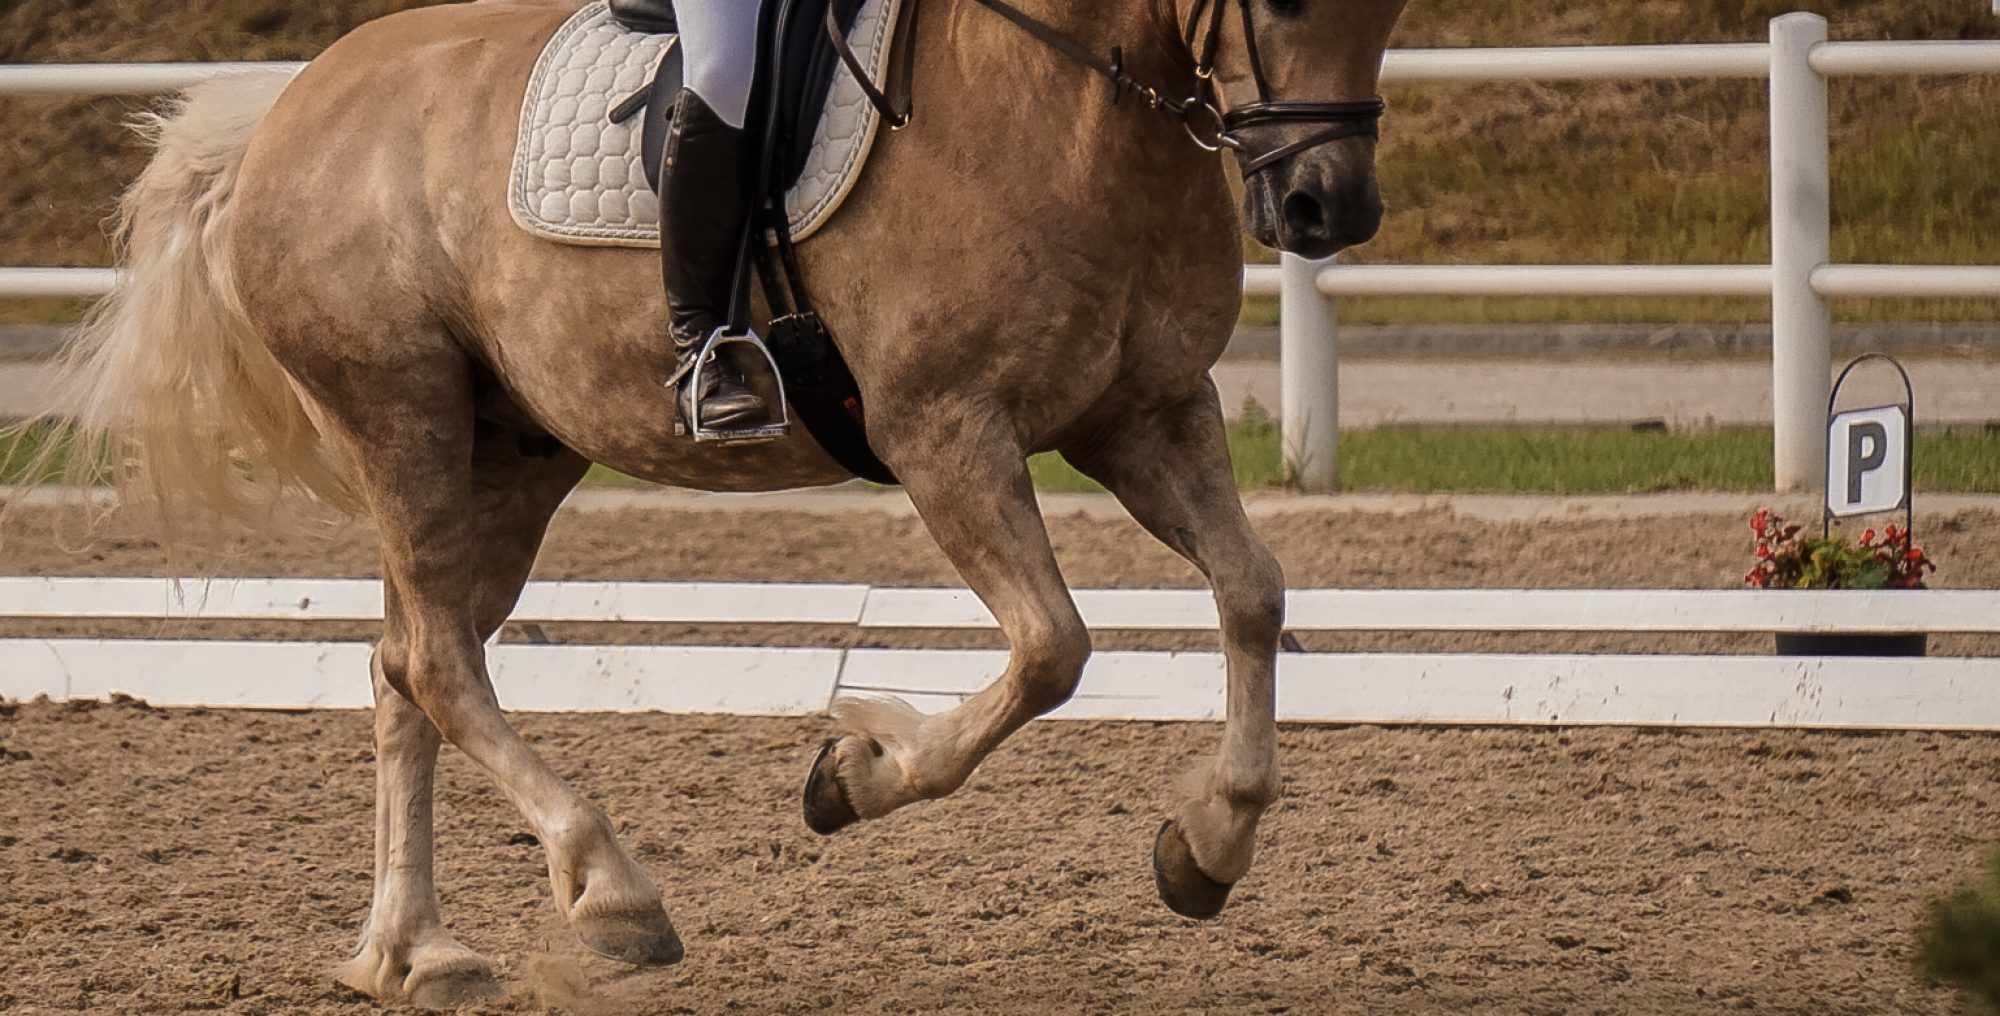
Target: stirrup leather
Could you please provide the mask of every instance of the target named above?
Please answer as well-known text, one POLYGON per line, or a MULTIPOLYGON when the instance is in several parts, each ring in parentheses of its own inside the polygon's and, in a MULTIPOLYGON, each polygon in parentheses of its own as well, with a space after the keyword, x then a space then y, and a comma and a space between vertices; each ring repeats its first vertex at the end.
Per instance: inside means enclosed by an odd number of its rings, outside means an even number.
POLYGON ((789 434, 790 414, 783 379, 775 359, 763 340, 753 331, 729 335, 726 326, 716 328, 703 343, 680 361, 664 385, 675 392, 676 417, 675 435, 688 436, 701 443, 737 444, 760 443, 781 439, 789 434), (776 392, 775 421, 746 427, 730 428, 705 424, 701 417, 701 399, 687 395, 701 392, 705 373, 715 363, 723 348, 730 345, 747 345, 755 350, 765 367, 776 392))

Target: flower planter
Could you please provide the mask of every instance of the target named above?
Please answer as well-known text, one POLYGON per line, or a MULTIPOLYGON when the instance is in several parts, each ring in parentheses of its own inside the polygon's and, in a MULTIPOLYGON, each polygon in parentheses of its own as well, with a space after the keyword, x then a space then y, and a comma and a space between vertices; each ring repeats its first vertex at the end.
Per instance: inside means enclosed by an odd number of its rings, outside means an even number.
POLYGON ((1776 655, 1790 657, 1921 657, 1927 655, 1928 636, 1924 633, 1776 633, 1776 655))
MULTIPOLYGON (((1818 538, 1805 534, 1803 525, 1789 523, 1760 507, 1749 523, 1756 540, 1756 563, 1744 579, 1747 586, 1779 592, 1792 589, 1924 589, 1926 573, 1937 569, 1920 548, 1913 547, 1908 527, 1887 526, 1879 543, 1875 529, 1866 529, 1856 541, 1823 531, 1818 538)), ((1928 651, 1927 633, 1855 632, 1775 632, 1776 655, 1785 657, 1925 657, 1928 651)))

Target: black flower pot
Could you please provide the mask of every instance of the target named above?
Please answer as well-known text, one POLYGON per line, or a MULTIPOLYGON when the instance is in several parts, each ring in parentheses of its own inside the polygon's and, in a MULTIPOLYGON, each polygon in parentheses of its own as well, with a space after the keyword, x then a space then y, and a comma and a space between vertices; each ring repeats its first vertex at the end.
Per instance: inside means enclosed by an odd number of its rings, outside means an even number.
POLYGON ((1776 633, 1776 655, 1790 657, 1922 657, 1927 655, 1928 634, 1923 633, 1776 633))

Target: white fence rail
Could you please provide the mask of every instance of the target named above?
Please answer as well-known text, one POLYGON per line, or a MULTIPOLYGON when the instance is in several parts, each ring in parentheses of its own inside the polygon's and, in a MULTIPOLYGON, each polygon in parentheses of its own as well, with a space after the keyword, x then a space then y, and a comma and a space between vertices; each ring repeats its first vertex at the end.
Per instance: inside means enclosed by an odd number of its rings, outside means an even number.
MULTIPOLYGON (((1289 720, 1337 722, 1789 726, 2000 730, 2000 661, 1989 659, 1826 659, 1737 656, 1426 653, 1285 653, 1280 658, 1279 714, 1289 720)), ((352 621, 379 618, 383 600, 374 580, 243 579, 206 582, 117 578, 0 578, 0 617, 68 620, 158 618, 164 626, 147 639, 0 638, 0 696, 102 697, 122 691, 161 705, 350 708, 368 705, 367 645, 356 642, 226 641, 164 638, 174 621, 352 621)), ((503 701, 514 709, 812 714, 844 695, 893 694, 927 710, 947 708, 1001 675, 1005 652, 900 648, 505 645, 492 647, 490 666, 503 701)), ((1814 592, 1623 590, 1305 590, 1290 593, 1288 627, 1295 631, 1642 633, 1669 632, 1904 632, 2000 635, 2000 591, 1814 592)), ((993 618, 967 589, 802 584, 556 582, 529 584, 515 621, 839 625, 880 632, 994 627, 993 618)), ((1217 719, 1223 715, 1226 667, 1218 652, 1112 652, 1094 655, 1075 699, 1055 715, 1068 718, 1217 719)), ((1075 597, 1087 623, 1101 630, 1206 630, 1216 626, 1215 604, 1205 589, 1078 590, 1075 597)))
MULTIPOLYGON (((1281 297, 1281 355, 1286 365, 1281 410, 1288 467, 1307 490, 1333 490, 1337 484, 1337 315, 1333 301, 1342 296, 1690 296, 1767 297, 1772 301, 1774 470, 1778 490, 1812 489, 1822 481, 1824 458, 1823 412, 1831 357, 1830 298, 2000 298, 2000 266, 1831 265, 1826 80, 1834 76, 2000 73, 2000 41, 1828 42, 1824 18, 1792 13, 1771 21, 1771 43, 1393 51, 1384 60, 1383 79, 1390 84, 1662 78, 1769 78, 1770 84, 1773 261, 1767 265, 1338 266, 1286 258, 1284 266, 1249 266, 1245 294, 1281 297)), ((155 94, 244 69, 296 69, 297 64, 93 64, 0 66, 0 95, 155 94)), ((98 297, 115 286, 115 275, 103 269, 0 268, 0 297, 98 297)))
MULTIPOLYGON (((1293 589, 1287 593, 1287 629, 1297 631, 1742 633, 1747 632, 2000 634, 2000 590, 1842 591, 1506 589, 1293 589)), ((880 629, 995 629, 998 624, 969 588, 873 587, 865 584, 590 581, 529 582, 511 617, 516 622, 783 624, 848 625, 880 629)), ((252 578, 210 580, 112 577, 0 577, 0 618, 327 621, 370 621, 382 617, 381 583, 376 579, 252 578)), ((1212 630, 1220 623, 1210 591, 1189 589, 1080 589, 1072 592, 1085 623, 1096 630, 1212 630)))

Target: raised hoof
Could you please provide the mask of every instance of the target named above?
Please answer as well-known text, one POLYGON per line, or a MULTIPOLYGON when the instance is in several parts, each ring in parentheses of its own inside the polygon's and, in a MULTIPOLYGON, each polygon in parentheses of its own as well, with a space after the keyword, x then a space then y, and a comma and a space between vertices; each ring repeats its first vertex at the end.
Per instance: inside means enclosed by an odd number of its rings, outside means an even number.
POLYGON ((641 967, 662 967, 679 963, 684 957, 684 947, 670 921, 663 911, 598 916, 577 919, 573 924, 585 949, 605 958, 641 967))
POLYGON ((428 1010, 453 1010, 470 1003, 501 998, 506 994, 497 979, 486 971, 466 970, 423 979, 411 988, 407 1002, 413 1007, 428 1010))
POLYGON ((859 816, 850 803, 837 777, 835 751, 838 739, 830 739, 823 744, 812 765, 803 791, 803 811, 806 824, 814 832, 823 836, 830 835, 859 820, 859 816))
POLYGON ((1184 833, 1174 820, 1164 821, 1156 839, 1153 862, 1157 890, 1166 906, 1176 914, 1193 919, 1212 919, 1222 911, 1233 886, 1215 881, 1202 871, 1195 860, 1184 833))

